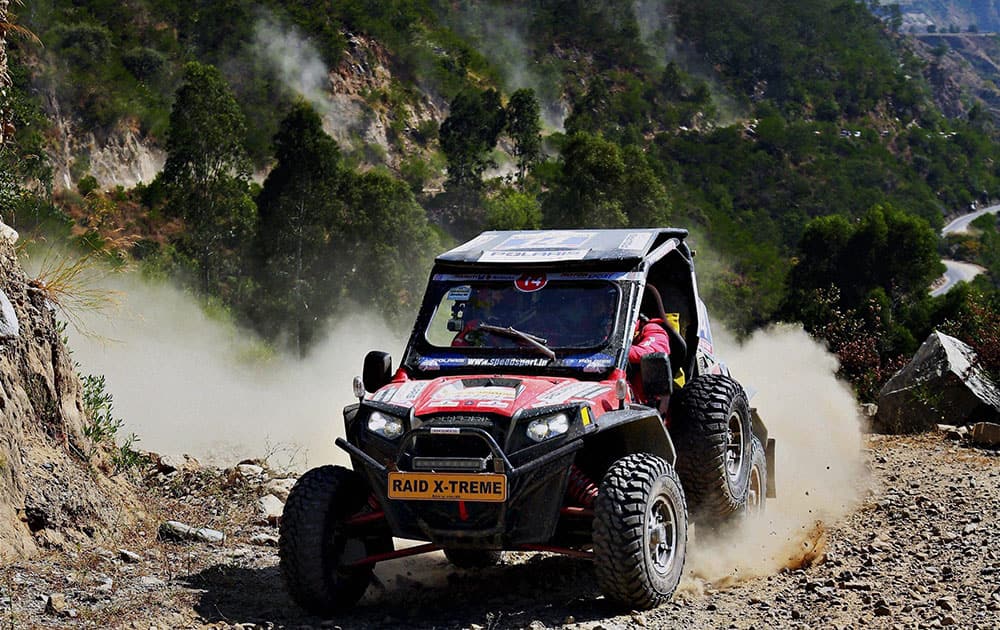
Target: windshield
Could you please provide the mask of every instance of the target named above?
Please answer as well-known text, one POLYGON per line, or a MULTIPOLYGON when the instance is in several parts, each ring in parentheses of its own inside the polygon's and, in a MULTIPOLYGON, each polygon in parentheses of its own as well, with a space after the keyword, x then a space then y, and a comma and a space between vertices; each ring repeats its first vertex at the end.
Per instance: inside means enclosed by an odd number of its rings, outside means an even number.
POLYGON ((438 305, 425 332, 425 337, 432 346, 456 348, 523 348, 546 354, 548 349, 577 349, 594 348, 604 345, 612 333, 619 300, 619 292, 614 284, 601 280, 571 280, 549 279, 543 274, 525 274, 502 279, 491 278, 483 280, 459 279, 437 283, 435 294, 440 296, 438 305))

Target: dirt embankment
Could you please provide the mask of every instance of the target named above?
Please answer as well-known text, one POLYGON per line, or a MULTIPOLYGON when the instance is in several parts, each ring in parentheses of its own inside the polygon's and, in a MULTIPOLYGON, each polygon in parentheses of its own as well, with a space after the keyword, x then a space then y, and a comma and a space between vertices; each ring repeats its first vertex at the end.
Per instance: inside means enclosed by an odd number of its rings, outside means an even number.
POLYGON ((96 443, 88 437, 80 381, 47 297, 46 287, 27 280, 15 255, 16 232, 0 222, 0 289, 3 293, 4 309, 3 333, 0 342, 0 562, 34 555, 43 547, 67 548, 103 540, 129 526, 141 511, 130 486, 110 476, 111 442, 96 443))
POLYGON ((839 522, 805 526, 801 538, 803 549, 782 569, 763 576, 729 575, 706 580, 689 572, 673 601, 651 612, 622 612, 601 599, 589 561, 539 554, 509 554, 501 566, 476 572, 454 569, 439 553, 383 563, 375 569, 378 579, 357 608, 329 621, 307 616, 296 608, 283 590, 274 544, 277 531, 259 511, 258 498, 283 483, 251 465, 224 470, 206 468, 169 472, 152 465, 145 470, 144 504, 158 518, 172 518, 225 531, 224 543, 172 542, 157 539, 155 528, 140 528, 124 548, 93 546, 72 554, 52 552, 36 560, 7 566, 0 577, 5 593, 0 602, 0 621, 15 620, 18 627, 33 627, 230 628, 234 627, 451 628, 567 628, 574 629, 662 627, 733 628, 800 627, 928 627, 995 628, 1000 614, 1000 547, 995 543, 1000 527, 1000 453, 947 441, 940 433, 914 437, 869 436, 866 449, 871 487, 859 506, 839 522), (57 593, 58 611, 45 602, 57 593))

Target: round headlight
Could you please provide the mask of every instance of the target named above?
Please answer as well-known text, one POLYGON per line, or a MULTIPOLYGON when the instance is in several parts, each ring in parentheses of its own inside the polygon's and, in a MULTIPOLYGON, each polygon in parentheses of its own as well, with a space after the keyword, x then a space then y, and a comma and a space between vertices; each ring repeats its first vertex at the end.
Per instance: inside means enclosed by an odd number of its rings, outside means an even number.
POLYGON ((568 431, 570 423, 569 417, 565 414, 561 413, 553 416, 537 419, 530 422, 527 428, 527 436, 534 441, 539 442, 549 438, 564 434, 568 431))
POLYGON ((370 431, 383 436, 389 439, 393 439, 400 436, 403 432, 404 428, 401 420, 378 411, 373 411, 369 417, 367 426, 370 431))
POLYGON ((535 420, 530 423, 527 428, 527 434, 529 438, 537 442, 540 442, 549 436, 549 428, 545 419, 538 419, 540 420, 535 420))
POLYGON ((564 434, 568 431, 570 422, 568 416, 565 414, 557 414, 549 419, 549 430, 551 435, 560 435, 564 434))

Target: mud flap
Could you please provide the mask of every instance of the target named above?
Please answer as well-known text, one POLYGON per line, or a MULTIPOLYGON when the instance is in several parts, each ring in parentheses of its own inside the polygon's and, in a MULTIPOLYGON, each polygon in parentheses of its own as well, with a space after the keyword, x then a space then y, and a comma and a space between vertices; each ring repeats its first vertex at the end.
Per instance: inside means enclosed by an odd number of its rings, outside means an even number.
POLYGON ((767 465, 767 487, 766 498, 772 499, 776 497, 775 472, 775 453, 776 443, 774 438, 769 438, 766 443, 765 454, 767 465))

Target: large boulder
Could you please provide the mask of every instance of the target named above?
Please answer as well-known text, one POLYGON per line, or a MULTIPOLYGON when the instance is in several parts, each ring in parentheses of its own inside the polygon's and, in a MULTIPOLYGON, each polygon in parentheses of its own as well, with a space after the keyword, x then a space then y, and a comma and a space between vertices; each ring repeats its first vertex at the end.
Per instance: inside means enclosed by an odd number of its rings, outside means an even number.
POLYGON ((980 367, 974 350, 956 338, 934 331, 922 345, 909 364, 893 376, 882 389, 879 395, 878 411, 872 424, 875 431, 887 433, 914 433, 933 429, 937 424, 966 425, 975 422, 1000 419, 1000 390, 980 367))

